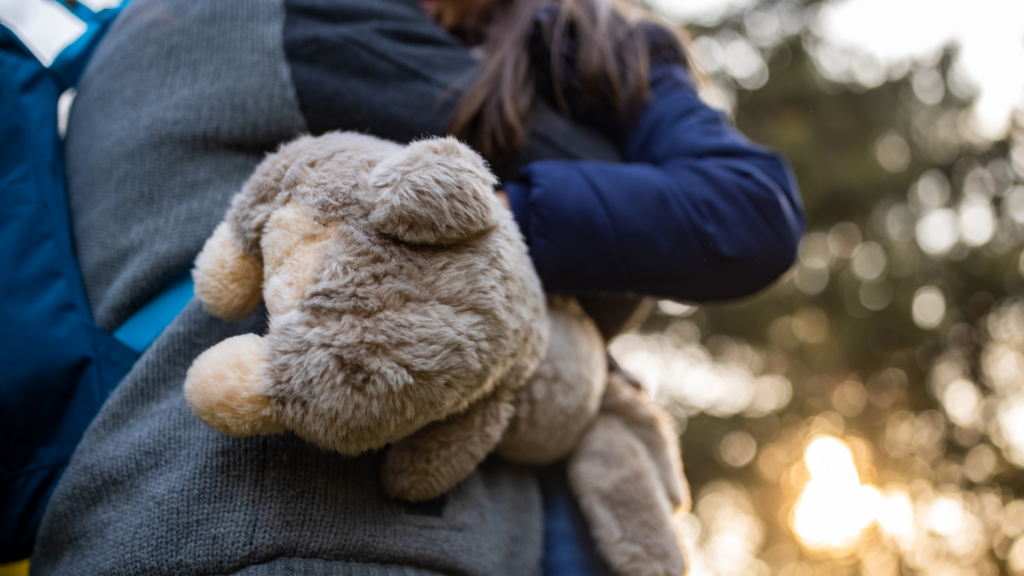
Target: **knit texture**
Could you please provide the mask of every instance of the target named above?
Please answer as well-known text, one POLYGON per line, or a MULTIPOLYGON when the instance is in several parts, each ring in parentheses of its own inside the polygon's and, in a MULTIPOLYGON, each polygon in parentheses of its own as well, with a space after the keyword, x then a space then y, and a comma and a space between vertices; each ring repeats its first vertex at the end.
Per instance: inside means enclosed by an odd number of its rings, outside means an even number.
POLYGON ((284 6, 274 0, 201 2, 143 1, 130 4, 97 49, 80 83, 70 117, 66 143, 69 190, 77 252, 96 321, 103 328, 113 330, 191 262, 226 211, 230 200, 266 153, 306 130, 283 51, 284 6))
MULTIPOLYGON (((439 502, 411 506, 387 499, 380 491, 380 453, 352 459, 321 450, 289 434, 237 439, 211 431, 190 412, 181 392, 187 368, 201 352, 228 337, 248 332, 265 333, 265 309, 235 324, 216 320, 193 301, 146 353, 112 395, 84 437, 52 499, 39 534, 32 562, 33 574, 419 574, 418 569, 447 574, 534 574, 539 569, 542 531, 540 498, 531 472, 492 458, 439 502)), ((98 324, 109 329, 116 327, 191 263, 258 162, 281 143, 306 130, 283 49, 284 8, 279 0, 133 0, 96 52, 82 80, 69 123, 67 146, 70 202, 84 279, 98 324)))
POLYGON ((87 432, 57 489, 43 521, 32 562, 33 574, 173 575, 189 574, 265 574, 393 574, 398 566, 416 567, 445 574, 496 575, 533 575, 539 568, 542 531, 540 497, 530 471, 492 457, 446 496, 443 507, 412 506, 385 498, 380 488, 380 452, 353 459, 322 450, 289 434, 238 439, 214 432, 196 419, 182 398, 182 383, 191 360, 203 350, 230 336, 265 330, 263 309, 249 319, 229 324, 209 316, 194 300, 147 352, 113 395, 87 432), (278 557, 291 560, 273 565, 278 557))

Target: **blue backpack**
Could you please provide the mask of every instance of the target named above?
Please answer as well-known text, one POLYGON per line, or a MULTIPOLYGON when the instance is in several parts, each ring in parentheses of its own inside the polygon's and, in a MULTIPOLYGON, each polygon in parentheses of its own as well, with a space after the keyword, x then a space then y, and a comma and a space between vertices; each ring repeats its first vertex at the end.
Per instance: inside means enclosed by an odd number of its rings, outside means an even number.
MULTIPOLYGON (((73 247, 64 170, 63 143, 58 132, 58 100, 64 91, 75 86, 93 50, 121 9, 112 8, 94 12, 74 0, 67 0, 66 9, 83 24, 84 32, 46 65, 8 28, 0 24, 0 247, 0 326, 3 330, 0 339, 0 564, 28 557, 46 505, 81 436, 110 393, 138 359, 141 353, 191 296, 191 285, 183 278, 112 334, 95 326, 73 247)), ((64 6, 46 0, 48 11, 64 6)))

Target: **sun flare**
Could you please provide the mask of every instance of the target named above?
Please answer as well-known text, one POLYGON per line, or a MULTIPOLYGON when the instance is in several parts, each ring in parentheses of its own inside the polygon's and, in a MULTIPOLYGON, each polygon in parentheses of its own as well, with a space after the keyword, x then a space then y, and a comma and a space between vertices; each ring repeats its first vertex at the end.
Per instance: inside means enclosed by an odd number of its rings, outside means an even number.
POLYGON ((797 500, 791 520, 794 531, 804 546, 813 549, 844 549, 856 542, 862 532, 874 521, 882 500, 881 494, 874 486, 862 486, 849 448, 840 440, 831 436, 820 436, 809 442, 804 455, 804 462, 810 475, 810 480, 797 500))

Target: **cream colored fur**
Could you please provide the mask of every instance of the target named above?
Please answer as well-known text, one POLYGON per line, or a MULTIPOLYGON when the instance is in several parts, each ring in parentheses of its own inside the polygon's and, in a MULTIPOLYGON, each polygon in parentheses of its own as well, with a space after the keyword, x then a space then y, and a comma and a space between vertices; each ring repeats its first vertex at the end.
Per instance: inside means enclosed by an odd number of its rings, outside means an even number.
POLYGON ((247 316, 253 312, 261 300, 260 288, 263 277, 260 261, 244 251, 228 223, 224 222, 219 225, 198 256, 192 273, 195 295, 210 313, 226 320, 233 321, 247 316))
POLYGON ((264 282, 263 293, 269 314, 279 315, 297 308, 314 279, 314 269, 320 257, 328 248, 326 244, 331 236, 328 228, 314 219, 310 208, 299 203, 290 203, 275 212, 268 222, 262 238, 261 245, 264 261, 264 282))
POLYGON ((260 357, 262 341, 257 335, 245 334, 230 338, 207 350, 194 361, 186 376, 185 397, 199 418, 217 431, 237 437, 259 434, 271 434, 283 432, 284 428, 274 423, 271 417, 273 409, 270 400, 261 386, 260 357))
POLYGON ((355 133, 331 133, 290 142, 260 164, 195 262, 196 294, 211 313, 230 320, 252 312, 262 296, 270 316, 268 334, 239 336, 216 345, 196 359, 186 378, 186 398, 197 416, 216 430, 238 436, 290 431, 326 449, 353 455, 390 444, 382 469, 382 487, 394 497, 415 501, 437 497, 463 480, 492 450, 523 464, 545 464, 570 455, 570 473, 590 522, 611 522, 610 527, 594 526, 602 550, 621 574, 668 574, 681 557, 662 521, 684 500, 677 446, 657 410, 620 392, 608 370, 598 330, 571 298, 545 298, 515 223, 492 194, 495 181, 480 156, 453 139, 431 139, 404 146, 355 133), (593 471, 604 478, 592 486, 584 480, 593 471), (646 571, 638 571, 642 554, 650 554, 646 571))

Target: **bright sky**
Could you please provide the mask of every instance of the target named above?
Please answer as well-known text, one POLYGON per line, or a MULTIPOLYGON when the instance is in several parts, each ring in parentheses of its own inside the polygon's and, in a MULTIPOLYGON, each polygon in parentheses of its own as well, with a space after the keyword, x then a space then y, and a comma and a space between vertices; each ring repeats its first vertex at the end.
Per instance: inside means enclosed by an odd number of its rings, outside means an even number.
POLYGON ((960 61, 967 76, 979 85, 980 92, 975 111, 985 134, 995 136, 1005 130, 1013 107, 1024 107, 1024 0, 863 0, 840 0, 826 7, 821 14, 821 31, 825 38, 835 43, 859 47, 888 62, 909 56, 922 57, 934 52, 953 39, 961 45, 960 61))
MULTIPOLYGON (((951 41, 961 44, 961 62, 965 73, 980 89, 976 112, 982 131, 989 136, 998 136, 1006 128, 1013 108, 1024 108, 1024 0, 833 0, 824 7, 819 15, 818 30, 828 42, 865 51, 887 63, 906 58, 926 58, 951 41)), ((655 0, 655 4, 671 16, 686 22, 714 23, 724 13, 754 5, 754 0, 655 0)))

